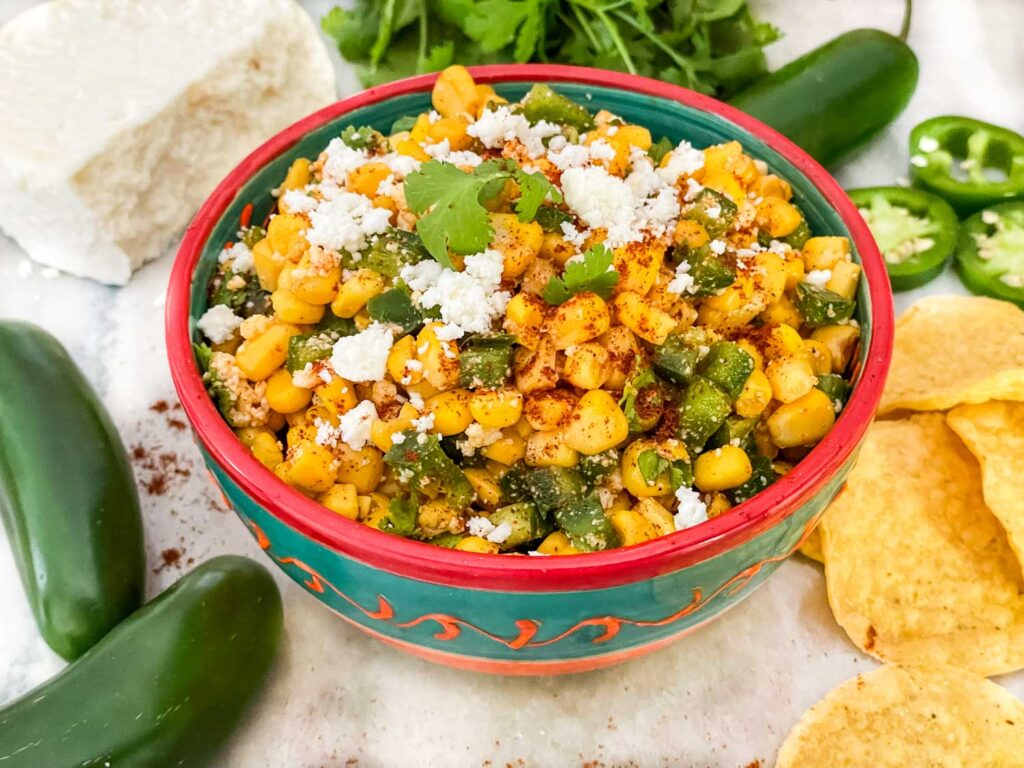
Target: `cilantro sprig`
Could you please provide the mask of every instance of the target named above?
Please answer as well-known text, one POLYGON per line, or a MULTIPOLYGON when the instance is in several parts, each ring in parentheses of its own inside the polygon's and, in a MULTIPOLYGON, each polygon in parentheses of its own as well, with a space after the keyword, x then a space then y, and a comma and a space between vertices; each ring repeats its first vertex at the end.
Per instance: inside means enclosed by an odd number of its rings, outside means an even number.
POLYGON ((541 173, 527 173, 510 159, 485 161, 468 173, 451 164, 434 161, 427 162, 405 179, 405 196, 410 209, 421 215, 416 224, 417 231, 425 247, 438 262, 449 268, 453 267, 448 251, 463 254, 473 254, 484 250, 491 241, 492 229, 484 203, 501 193, 507 181, 512 180, 518 185, 520 194, 514 206, 520 221, 532 221, 545 199, 561 202, 561 193, 541 173))
POLYGON ((598 244, 585 251, 582 259, 566 263, 562 277, 552 277, 545 288, 542 295, 545 301, 553 305, 560 305, 569 299, 572 295, 583 292, 592 292, 604 298, 608 298, 619 281, 619 273, 612 268, 613 258, 612 251, 602 244, 598 244))
POLYGON ((671 461, 652 449, 641 451, 637 458, 637 465, 644 480, 648 486, 653 486, 664 472, 668 472, 670 481, 673 491, 678 488, 692 483, 692 470, 688 463, 682 460, 671 461))
POLYGON ((776 28, 753 19, 746 0, 494 0, 356 0, 347 8, 336 7, 321 20, 324 31, 335 39, 342 55, 356 66, 358 76, 367 87, 416 73, 437 71, 453 63, 456 55, 460 64, 540 61, 606 68, 648 76, 725 98, 766 75, 767 66, 763 48, 781 36, 776 28))

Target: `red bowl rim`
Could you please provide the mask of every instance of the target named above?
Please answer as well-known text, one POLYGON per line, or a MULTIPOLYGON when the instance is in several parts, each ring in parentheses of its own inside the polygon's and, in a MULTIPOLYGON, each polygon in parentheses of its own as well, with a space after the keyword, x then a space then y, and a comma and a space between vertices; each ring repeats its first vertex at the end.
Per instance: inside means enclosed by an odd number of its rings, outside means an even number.
POLYGON ((322 545, 375 568, 408 578, 462 588, 537 592, 608 588, 652 578, 708 559, 737 546, 784 520, 825 485, 852 455, 872 419, 880 399, 892 349, 893 319, 892 298, 883 259, 864 221, 838 182, 803 150, 758 120, 720 101, 685 88, 618 72, 562 65, 528 64, 471 67, 470 71, 479 83, 519 81, 569 82, 616 88, 663 98, 721 116, 765 142, 805 175, 842 217, 860 254, 871 303, 872 323, 871 341, 855 390, 833 429, 790 473, 752 499, 699 526, 635 546, 570 557, 495 556, 451 550, 379 532, 335 514, 286 485, 252 457, 223 420, 207 394, 193 358, 189 325, 191 278, 209 235, 238 192, 253 174, 317 127, 349 112, 394 97, 431 89, 436 72, 368 89, 322 109, 280 132, 254 151, 225 178, 202 206, 183 237, 170 278, 166 306, 166 339, 172 380, 195 433, 214 461, 244 492, 279 520, 322 545))

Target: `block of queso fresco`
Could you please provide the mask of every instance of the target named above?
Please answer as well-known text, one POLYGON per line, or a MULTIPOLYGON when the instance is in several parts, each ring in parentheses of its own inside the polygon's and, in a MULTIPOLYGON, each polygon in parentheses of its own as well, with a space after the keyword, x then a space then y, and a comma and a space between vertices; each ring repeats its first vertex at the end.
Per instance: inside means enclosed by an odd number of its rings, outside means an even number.
POLYGON ((54 0, 30 8, 0 29, 0 225, 36 262, 109 284, 124 285, 141 265, 163 253, 222 177, 261 141, 336 98, 334 71, 325 46, 311 18, 292 0, 54 0))

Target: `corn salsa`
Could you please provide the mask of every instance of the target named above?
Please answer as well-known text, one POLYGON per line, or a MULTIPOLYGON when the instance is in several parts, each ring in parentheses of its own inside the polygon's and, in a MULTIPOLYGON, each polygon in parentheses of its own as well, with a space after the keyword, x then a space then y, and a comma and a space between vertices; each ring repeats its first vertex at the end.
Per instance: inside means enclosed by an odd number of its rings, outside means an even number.
POLYGON ((733 142, 702 148, 670 141, 605 111, 593 112, 542 84, 512 105, 457 65, 440 73, 432 93, 432 111, 399 120, 387 132, 350 125, 317 157, 295 160, 276 191, 276 211, 261 225, 246 226, 220 254, 195 350, 210 396, 254 457, 289 485, 340 515, 389 533, 471 552, 567 555, 633 545, 699 524, 750 498, 782 476, 830 430, 849 393, 848 373, 860 331, 853 317, 860 271, 845 236, 813 236, 786 182, 733 142))

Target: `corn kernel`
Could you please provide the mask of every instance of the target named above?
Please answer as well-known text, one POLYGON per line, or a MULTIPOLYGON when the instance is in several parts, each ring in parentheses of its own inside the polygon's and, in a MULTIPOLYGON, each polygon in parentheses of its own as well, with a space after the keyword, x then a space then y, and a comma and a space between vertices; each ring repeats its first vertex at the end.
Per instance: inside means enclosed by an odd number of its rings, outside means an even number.
POLYGON ((443 436, 447 436, 462 433, 474 421, 470 408, 470 400, 471 394, 468 390, 459 388, 442 392, 427 400, 425 404, 427 414, 433 414, 434 418, 432 431, 443 436))
POLYGON ((324 407, 335 416, 340 416, 355 407, 358 403, 359 399, 353 385, 345 379, 338 377, 334 377, 330 381, 320 385, 314 389, 317 404, 324 407))
POLYGON ((581 553, 578 549, 574 547, 566 534, 561 531, 555 531, 547 536, 537 548, 537 551, 545 555, 573 555, 581 553))
POLYGON ((830 270, 841 260, 846 260, 850 253, 850 243, 846 237, 834 236, 826 236, 822 237, 813 237, 807 240, 802 249, 803 257, 806 271, 821 270, 830 270))
POLYGON ((778 407, 767 420, 767 426, 773 442, 781 448, 811 445, 818 442, 831 428, 835 421, 835 411, 830 399, 822 390, 813 389, 798 399, 778 407))
MULTIPOLYGON (((308 244, 303 233, 309 225, 306 219, 302 216, 294 214, 280 214, 271 218, 267 232, 267 238, 273 250, 290 259, 293 252, 298 253, 308 248, 308 244)), ((291 259, 297 263, 298 258, 291 259)))
POLYGON ((803 396, 813 388, 817 380, 808 358, 804 355, 777 357, 769 362, 766 367, 765 372, 775 398, 783 403, 790 403, 803 396))
POLYGON ((290 337, 299 332, 294 326, 284 325, 272 325, 262 334, 245 342, 239 347, 235 360, 238 367, 246 377, 252 381, 262 381, 268 378, 286 362, 290 337))
POLYGON ((340 515, 355 521, 359 515, 359 509, 356 486, 351 484, 337 483, 316 498, 323 506, 340 515))
POLYGON ((537 256, 543 243, 544 235, 542 227, 536 222, 521 222, 516 214, 498 213, 490 213, 489 218, 494 231, 492 244, 494 249, 502 254, 504 265, 502 275, 503 279, 513 279, 522 275, 537 256))
POLYGON ((659 502, 652 498, 646 498, 641 500, 633 507, 633 511, 646 519, 655 529, 657 536, 663 536, 675 531, 675 523, 672 514, 659 502))
POLYGON ((599 343, 593 342, 588 342, 567 348, 563 375, 566 380, 574 386, 587 390, 598 389, 604 384, 611 372, 611 360, 609 351, 599 343))
POLYGON ((486 428, 502 428, 514 425, 519 419, 523 411, 524 399, 521 393, 513 389, 476 390, 471 397, 469 405, 472 418, 486 428))
POLYGON ((517 343, 529 349, 536 349, 539 343, 547 311, 547 304, 538 296, 531 294, 520 292, 514 295, 507 304, 504 325, 505 330, 516 337, 517 343))
POLYGON ((485 554, 497 554, 499 551, 499 545, 477 536, 466 536, 458 541, 455 547, 456 550, 485 554))
POLYGON ((463 470, 473 489, 476 494, 477 501, 486 508, 493 509, 500 503, 502 494, 500 487, 487 470, 476 468, 468 468, 463 470))
POLYGON ((392 379, 396 382, 405 385, 415 384, 422 379, 422 366, 416 361, 415 348, 415 338, 410 335, 406 335, 393 344, 387 359, 386 368, 392 379))
POLYGON ((750 375, 745 383, 743 388, 734 405, 737 415, 747 419, 760 415, 770 403, 773 395, 773 391, 767 375, 760 369, 755 369, 750 375))
POLYGON ((268 379, 266 394, 268 403, 271 408, 279 413, 286 414, 295 412, 305 408, 310 402, 313 394, 311 390, 295 386, 292 382, 292 374, 285 369, 279 369, 268 379))
POLYGON ((431 96, 434 109, 444 117, 449 117, 461 114, 477 115, 479 97, 474 80, 466 68, 460 65, 452 65, 440 72, 433 88, 431 96))
POLYGON ((382 276, 370 269, 360 269, 340 286, 336 296, 331 303, 331 310, 337 316, 343 318, 353 318, 364 308, 369 300, 384 291, 384 280, 382 276))
POLYGON ((289 466, 287 475, 289 483, 308 493, 317 494, 327 491, 335 482, 334 456, 330 450, 311 441, 304 441, 290 448, 290 457, 286 462, 289 466))
POLYGON ((821 342, 827 347, 831 355, 833 373, 841 374, 845 372, 855 349, 859 334, 859 329, 852 325, 831 325, 815 329, 811 336, 813 340, 821 342))
POLYGON ((562 467, 573 467, 579 462, 579 456, 577 452, 566 444, 561 429, 541 432, 533 432, 526 441, 525 461, 528 466, 543 467, 553 466, 562 467))
POLYGON ((587 455, 594 455, 614 447, 626 439, 629 431, 629 422, 614 397, 604 390, 591 390, 582 396, 573 411, 569 424, 564 431, 564 441, 569 448, 587 455))
POLYGON ((629 546, 652 540, 659 537, 658 531, 653 522, 634 509, 614 511, 609 517, 612 526, 616 531, 623 546, 629 546))
POLYGON ((367 494, 375 491, 383 476, 384 469, 383 454, 380 450, 373 446, 368 445, 357 451, 343 442, 339 442, 334 451, 338 464, 336 475, 336 482, 344 484, 351 484, 359 494, 367 494))
POLYGON ((423 365, 423 376, 430 384, 440 390, 446 390, 458 384, 461 367, 458 356, 458 349, 454 342, 444 341, 437 338, 436 331, 441 325, 437 323, 429 323, 422 329, 417 337, 416 344, 417 357, 423 365))
POLYGON ((812 338, 810 339, 805 339, 803 343, 804 350, 810 361, 813 370, 816 376, 826 375, 832 373, 832 357, 831 352, 825 344, 812 338))
POLYGON ((798 227, 802 220, 802 216, 795 206, 780 197, 765 197, 757 206, 755 216, 755 224, 773 238, 782 238, 788 236, 798 227))
POLYGON ((506 466, 511 466, 522 460, 525 456, 526 450, 526 440, 513 429, 504 429, 502 432, 503 438, 481 449, 481 454, 488 459, 506 466))
POLYGON ((734 488, 746 482, 752 474, 752 466, 746 452, 737 446, 726 445, 717 449, 706 452, 698 456, 694 464, 694 484, 702 491, 721 491, 734 488))
POLYGON ((301 189, 305 187, 311 181, 310 164, 309 158, 297 158, 291 165, 280 188, 283 191, 301 189))
POLYGON ((613 303, 618 320, 637 336, 655 345, 661 345, 676 326, 676 321, 672 316, 648 303, 638 294, 630 292, 621 292, 615 299, 613 303))
POLYGON ((315 324, 321 320, 325 311, 324 305, 313 304, 302 300, 294 292, 279 288, 270 296, 273 305, 276 318, 281 321, 288 323, 303 324, 315 324))
POLYGON ((825 285, 826 289, 834 292, 848 299, 853 299, 856 293, 861 270, 860 266, 850 260, 840 260, 833 265, 830 278, 825 285))
POLYGON ((287 261, 283 255, 274 251, 267 238, 263 238, 253 246, 252 251, 254 266, 261 288, 272 292, 278 288, 278 278, 287 261))

